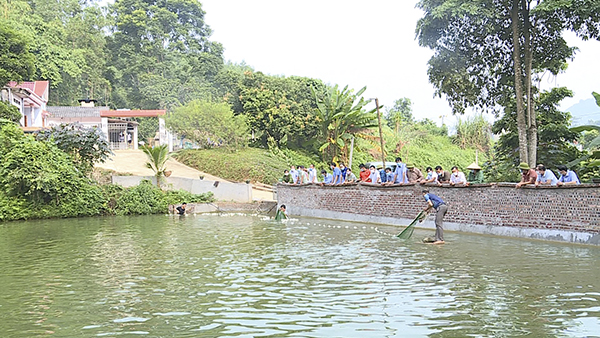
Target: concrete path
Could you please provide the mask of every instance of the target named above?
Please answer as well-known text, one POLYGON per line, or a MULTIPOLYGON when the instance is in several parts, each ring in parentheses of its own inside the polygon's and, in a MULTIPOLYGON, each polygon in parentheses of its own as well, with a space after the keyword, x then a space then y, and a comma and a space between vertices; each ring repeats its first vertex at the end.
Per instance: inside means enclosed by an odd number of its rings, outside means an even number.
MULTIPOLYGON (((152 170, 146 167, 147 157, 141 150, 113 150, 114 154, 104 163, 97 163, 96 167, 113 170, 118 173, 128 173, 137 176, 153 176, 154 174, 152 170)), ((203 174, 204 179, 214 181, 225 181, 224 179, 202 172, 181 163, 172 158, 167 161, 167 169, 172 171, 171 177, 178 177, 198 179, 203 174)), ((273 201, 273 194, 268 192, 253 189, 253 200, 273 201)))

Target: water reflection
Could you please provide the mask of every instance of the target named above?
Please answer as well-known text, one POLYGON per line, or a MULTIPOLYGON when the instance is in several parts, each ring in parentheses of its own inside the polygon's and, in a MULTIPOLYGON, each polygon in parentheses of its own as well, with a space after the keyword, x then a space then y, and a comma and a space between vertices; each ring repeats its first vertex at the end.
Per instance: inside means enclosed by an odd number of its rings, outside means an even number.
POLYGON ((427 336, 438 337, 495 336, 590 336, 600 331, 600 291, 598 284, 600 274, 595 267, 600 254, 600 248, 576 246, 450 233, 445 246, 422 245, 417 241, 430 233, 415 231, 414 241, 401 241, 392 236, 398 229, 343 222, 303 219, 285 223, 273 222, 260 217, 227 214, 187 217, 153 216, 41 221, 5 224, 0 227, 0 284, 0 332, 9 337, 29 337, 42 335, 71 336, 95 336, 212 337, 227 336, 356 337, 427 336))

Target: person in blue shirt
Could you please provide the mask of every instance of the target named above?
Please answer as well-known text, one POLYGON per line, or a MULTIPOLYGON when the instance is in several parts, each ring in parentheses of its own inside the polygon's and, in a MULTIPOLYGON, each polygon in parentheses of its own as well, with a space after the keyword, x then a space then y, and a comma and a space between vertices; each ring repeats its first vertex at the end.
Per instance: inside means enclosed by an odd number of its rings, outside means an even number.
POLYGON ((559 179, 558 180, 557 185, 561 186, 563 185, 580 184, 580 181, 576 173, 571 170, 567 170, 569 169, 564 165, 559 165, 557 168, 559 172, 561 175, 559 179))
POLYGON ((344 183, 346 181, 347 171, 348 168, 346 167, 344 163, 340 163, 339 166, 341 173, 341 175, 344 183))
POLYGON ((536 168, 538 172, 538 175, 535 184, 536 187, 540 185, 547 185, 556 186, 558 181, 558 180, 554 174, 551 170, 547 170, 543 164, 539 164, 536 168))
POLYGON ((389 181, 388 180, 387 178, 386 171, 382 168, 381 167, 378 171, 380 176, 381 184, 384 184, 389 181))
POLYGON ((325 171, 327 170, 322 170, 321 173, 323 176, 323 183, 322 181, 321 185, 327 184, 327 185, 331 184, 333 180, 333 176, 330 174, 325 171))
POLYGON ((331 183, 331 185, 341 184, 344 182, 341 171, 337 166, 335 162, 331 162, 330 165, 333 172, 333 180, 331 183))
POLYGON ((394 174, 392 173, 391 168, 387 167, 385 170, 386 176, 386 181, 392 183, 393 181, 394 174))
POLYGON ((406 166, 402 161, 401 157, 397 157, 395 161, 396 163, 396 167, 394 173, 394 178, 393 183, 396 184, 401 184, 408 183, 407 175, 406 174, 407 170, 406 166))
POLYGON ((435 225, 436 225, 435 240, 432 244, 444 244, 443 229, 443 218, 447 212, 448 208, 444 201, 438 196, 429 192, 427 189, 422 190, 424 198, 428 205, 424 210, 424 212, 427 212, 432 209, 432 208, 436 210, 436 214, 435 225))

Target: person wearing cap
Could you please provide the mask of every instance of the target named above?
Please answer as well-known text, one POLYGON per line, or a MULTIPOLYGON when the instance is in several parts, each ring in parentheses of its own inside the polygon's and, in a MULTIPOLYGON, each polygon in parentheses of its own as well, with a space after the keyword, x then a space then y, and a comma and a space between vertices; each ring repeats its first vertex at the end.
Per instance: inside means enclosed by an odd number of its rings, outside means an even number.
POLYGON ((484 183, 484 176, 480 166, 475 162, 472 163, 466 168, 470 171, 467 177, 467 185, 472 184, 479 184, 484 183))
POLYGON ((457 166, 453 166, 451 170, 452 172, 450 179, 450 185, 454 186, 455 185, 463 185, 467 184, 467 181, 463 172, 459 171, 459 170, 457 166))
POLYGON ((407 164, 407 174, 408 182, 411 183, 417 183, 423 180, 423 176, 422 172, 411 163, 407 164))
POLYGON ((520 182, 516 184, 516 188, 520 188, 524 185, 535 184, 535 183, 537 179, 537 174, 535 170, 530 168, 528 164, 524 162, 521 162, 519 166, 519 170, 520 168, 522 174, 522 178, 520 182))
POLYGON ((558 181, 558 180, 554 174, 551 170, 547 170, 543 164, 538 164, 537 168, 536 166, 538 176, 537 177, 535 184, 536 188, 539 185, 547 185, 556 186, 558 181))
POLYGON ((436 229, 435 236, 435 240, 432 244, 444 244, 443 229, 443 219, 448 210, 448 207, 444 201, 438 196, 429 192, 428 190, 424 189, 422 192, 425 200, 428 204, 424 211, 424 212, 428 212, 432 208, 436 210, 436 216, 435 221, 436 229))
POLYGON ((577 175, 574 171, 570 170, 564 165, 559 165, 557 168, 558 170, 561 175, 557 183, 559 186, 566 185, 573 185, 580 184, 580 181, 577 175))

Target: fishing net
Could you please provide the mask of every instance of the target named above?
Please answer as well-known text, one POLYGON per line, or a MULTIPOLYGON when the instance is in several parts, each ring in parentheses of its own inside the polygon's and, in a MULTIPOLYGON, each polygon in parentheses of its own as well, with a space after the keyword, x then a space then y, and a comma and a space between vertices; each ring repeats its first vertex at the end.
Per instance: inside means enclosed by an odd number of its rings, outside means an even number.
POLYGON ((421 211, 411 223, 401 232, 397 235, 398 238, 405 239, 410 239, 414 231, 414 227, 416 223, 424 217, 424 211, 421 211))

